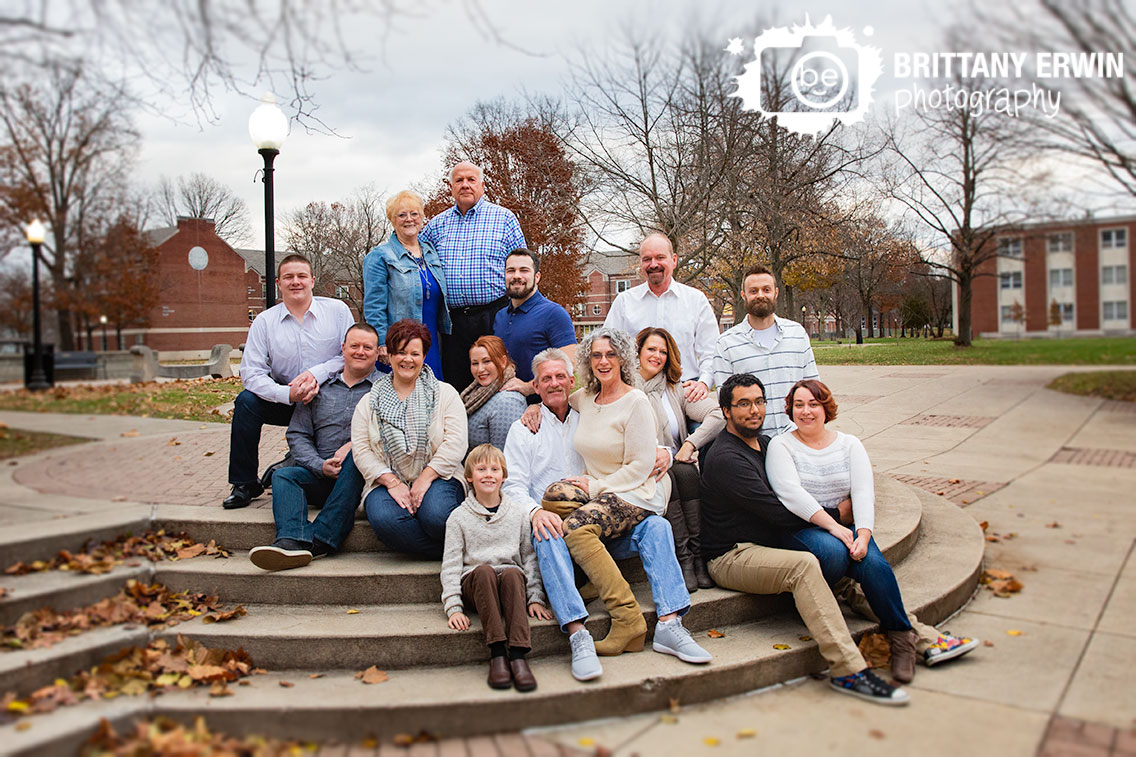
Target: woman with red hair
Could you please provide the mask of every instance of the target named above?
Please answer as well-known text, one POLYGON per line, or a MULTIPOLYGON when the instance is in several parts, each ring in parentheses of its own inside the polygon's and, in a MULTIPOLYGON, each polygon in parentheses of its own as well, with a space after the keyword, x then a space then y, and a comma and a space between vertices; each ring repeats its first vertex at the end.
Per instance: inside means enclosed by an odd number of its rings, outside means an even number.
POLYGON ((804 379, 793 385, 786 398, 786 413, 797 428, 774 437, 768 444, 766 464, 770 485, 785 507, 812 525, 783 537, 783 547, 811 552, 817 557, 826 581, 832 586, 845 577, 858 583, 882 631, 887 633, 891 649, 891 672, 902 683, 911 682, 922 636, 930 635, 922 652, 925 664, 930 665, 965 654, 979 645, 977 640, 950 636, 921 625, 922 633, 917 633, 905 608, 893 570, 874 541, 874 486, 872 466, 862 443, 856 437, 826 428, 826 423, 836 418, 837 405, 828 387, 817 379, 804 379), (841 524, 840 506, 851 499, 852 529, 841 524))
POLYGON ((481 444, 491 444, 499 449, 503 449, 510 426, 521 417, 527 406, 526 397, 519 392, 502 390, 516 374, 514 365, 508 356, 503 340, 495 336, 482 336, 475 341, 469 351, 471 373, 474 381, 460 394, 468 417, 468 441, 470 450, 481 444))

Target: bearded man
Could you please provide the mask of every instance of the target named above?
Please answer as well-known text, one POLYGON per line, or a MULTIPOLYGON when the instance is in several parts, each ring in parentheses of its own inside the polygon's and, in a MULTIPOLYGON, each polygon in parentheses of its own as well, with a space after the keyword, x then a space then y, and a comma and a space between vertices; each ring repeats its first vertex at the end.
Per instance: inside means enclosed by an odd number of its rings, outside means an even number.
POLYGON ((743 278, 743 293, 747 314, 746 318, 718 337, 714 367, 715 382, 720 387, 732 374, 749 373, 759 378, 764 386, 766 412, 762 433, 772 437, 793 427, 785 411, 785 398, 790 388, 799 380, 819 377, 809 337, 802 324, 774 315, 779 291, 774 275, 768 268, 759 264, 748 269, 743 278))

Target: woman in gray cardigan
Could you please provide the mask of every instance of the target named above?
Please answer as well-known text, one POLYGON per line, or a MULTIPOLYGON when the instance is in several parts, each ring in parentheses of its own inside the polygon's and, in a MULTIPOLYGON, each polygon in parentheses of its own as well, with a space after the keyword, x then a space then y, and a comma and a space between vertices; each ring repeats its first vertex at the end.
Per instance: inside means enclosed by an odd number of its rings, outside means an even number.
POLYGON ((725 425, 724 417, 718 405, 716 391, 697 402, 688 402, 680 386, 682 373, 680 353, 673 338, 665 328, 649 327, 639 332, 636 338, 640 375, 644 382, 644 389, 654 408, 659 428, 657 467, 671 477, 671 498, 665 514, 672 527, 676 551, 688 592, 714 587, 701 556, 700 484, 697 466, 697 451, 716 437, 725 425), (687 434, 687 420, 701 424, 693 433, 687 434))
MULTIPOLYGON (((364 320, 378 331, 379 344, 384 345, 389 327, 400 320, 411 319, 424 323, 430 332, 431 346, 425 361, 437 379, 444 380, 442 372, 439 335, 451 333, 451 323, 446 301, 446 282, 439 256, 432 246, 417 239, 425 221, 422 197, 413 192, 404 190, 394 195, 387 203, 386 214, 394 230, 388 239, 368 253, 363 262, 364 320)), ((390 363, 384 346, 379 346, 379 363, 390 363)))
POLYGON ((468 418, 468 440, 470 449, 485 443, 491 444, 499 449, 503 449, 509 429, 514 422, 520 418, 527 406, 525 395, 518 392, 504 389, 516 375, 513 363, 508 357, 504 343, 499 337, 486 335, 477 339, 470 348, 470 369, 474 380, 461 394, 468 418))

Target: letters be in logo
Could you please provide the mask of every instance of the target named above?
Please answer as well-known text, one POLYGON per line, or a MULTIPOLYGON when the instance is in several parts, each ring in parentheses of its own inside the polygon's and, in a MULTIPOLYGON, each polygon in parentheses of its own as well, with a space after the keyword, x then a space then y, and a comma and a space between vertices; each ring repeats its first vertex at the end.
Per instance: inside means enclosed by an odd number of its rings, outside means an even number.
POLYGON ((857 44, 851 29, 835 29, 830 16, 815 27, 807 19, 804 25, 766 29, 754 42, 755 58, 737 78, 738 88, 734 95, 743 99, 743 107, 777 119, 780 125, 795 133, 813 135, 829 128, 837 121, 847 124, 861 122, 871 104, 873 86, 882 73, 882 56, 877 48, 857 44))

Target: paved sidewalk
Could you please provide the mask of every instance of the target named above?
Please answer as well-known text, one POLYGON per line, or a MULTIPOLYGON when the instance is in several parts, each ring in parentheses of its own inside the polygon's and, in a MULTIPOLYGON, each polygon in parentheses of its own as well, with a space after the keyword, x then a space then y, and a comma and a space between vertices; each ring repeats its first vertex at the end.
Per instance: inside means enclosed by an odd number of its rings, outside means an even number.
MULTIPOLYGON (((942 495, 988 525, 987 566, 1011 571, 1026 585, 1022 592, 1004 600, 984 591, 945 628, 991 641, 965 659, 931 670, 919 668, 909 708, 891 710, 835 695, 821 682, 809 680, 668 715, 648 715, 544 731, 541 736, 590 753, 599 745, 620 755, 869 752, 873 754, 1074 755, 1136 754, 1136 689, 1129 672, 1136 657, 1136 497, 1136 411, 1128 405, 1055 393, 1043 387, 1068 367, 824 366, 821 373, 841 404, 836 427, 863 439, 877 471, 942 495)), ((0 470, 0 525, 119 508, 130 502, 163 502, 217 507, 226 490, 228 427, 166 421, 4 412, 0 421, 14 427, 78 434, 104 440, 36 455, 0 470)), ((262 467, 283 454, 283 430, 268 427, 260 446, 262 467)))

